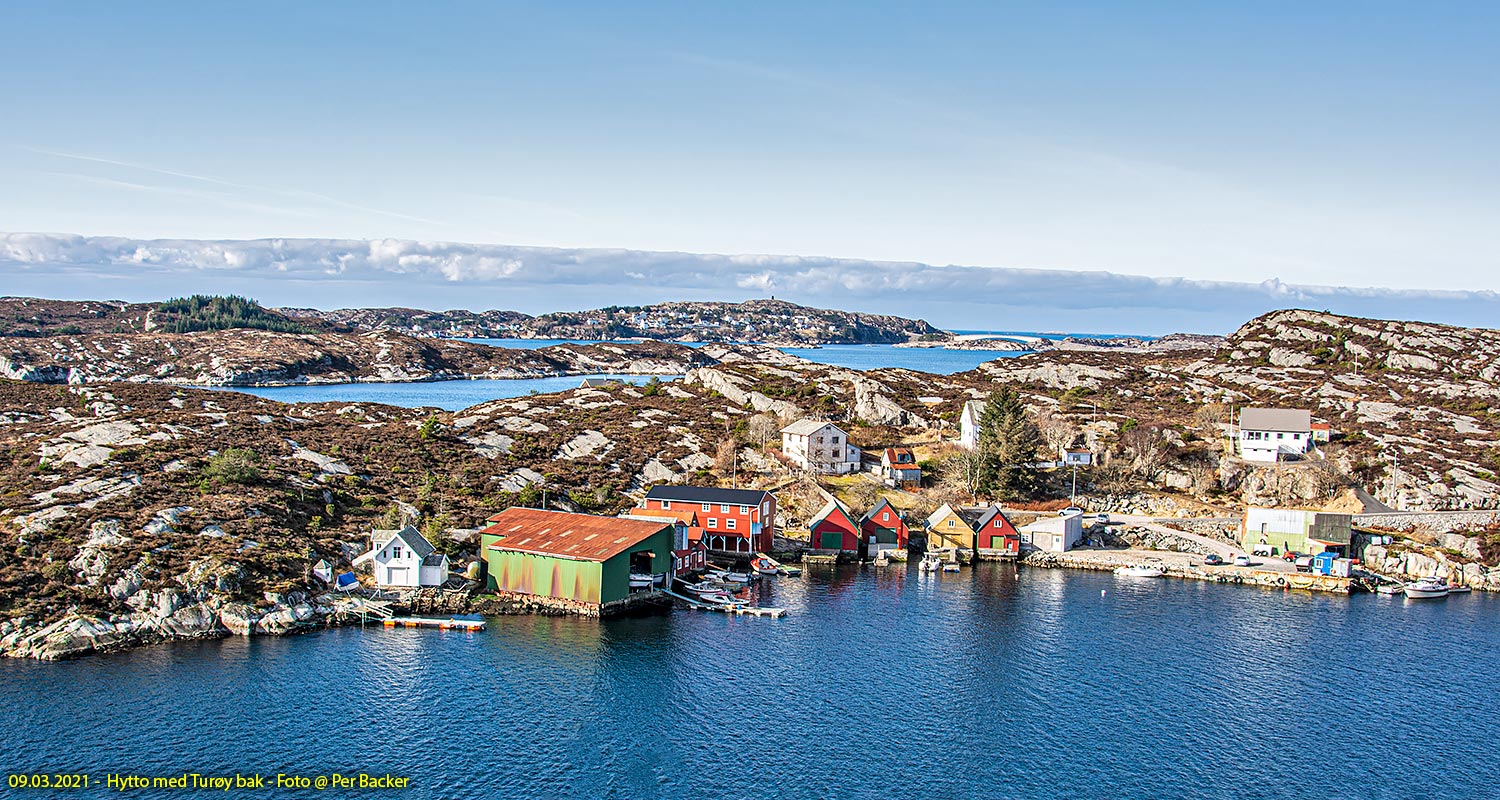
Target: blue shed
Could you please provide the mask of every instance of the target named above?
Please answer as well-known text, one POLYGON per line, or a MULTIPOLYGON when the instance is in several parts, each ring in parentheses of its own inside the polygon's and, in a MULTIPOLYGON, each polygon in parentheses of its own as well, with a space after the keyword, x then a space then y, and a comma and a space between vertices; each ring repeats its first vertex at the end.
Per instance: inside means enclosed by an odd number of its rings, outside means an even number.
POLYGON ((1326 551, 1312 556, 1311 572, 1322 575, 1329 575, 1333 574, 1333 570, 1334 562, 1338 557, 1336 553, 1326 551))

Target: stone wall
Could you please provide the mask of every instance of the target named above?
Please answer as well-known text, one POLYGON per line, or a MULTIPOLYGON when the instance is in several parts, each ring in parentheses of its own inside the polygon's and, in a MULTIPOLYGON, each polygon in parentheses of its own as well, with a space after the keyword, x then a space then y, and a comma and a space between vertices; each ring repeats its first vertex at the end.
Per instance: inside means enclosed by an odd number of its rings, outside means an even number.
POLYGON ((1402 531, 1422 530, 1434 533, 1447 533, 1462 530, 1477 530, 1500 522, 1500 510, 1466 510, 1441 512, 1403 512, 1362 514, 1354 515, 1353 520, 1354 525, 1402 531))

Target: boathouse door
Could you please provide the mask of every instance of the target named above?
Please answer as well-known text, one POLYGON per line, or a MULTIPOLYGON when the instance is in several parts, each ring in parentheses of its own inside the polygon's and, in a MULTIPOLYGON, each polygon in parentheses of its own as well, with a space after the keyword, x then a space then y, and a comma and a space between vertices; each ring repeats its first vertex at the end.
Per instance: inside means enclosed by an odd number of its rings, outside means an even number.
POLYGON ((632 573, 646 575, 653 574, 652 566, 653 558, 653 552, 649 550, 644 550, 631 553, 629 571, 632 573))

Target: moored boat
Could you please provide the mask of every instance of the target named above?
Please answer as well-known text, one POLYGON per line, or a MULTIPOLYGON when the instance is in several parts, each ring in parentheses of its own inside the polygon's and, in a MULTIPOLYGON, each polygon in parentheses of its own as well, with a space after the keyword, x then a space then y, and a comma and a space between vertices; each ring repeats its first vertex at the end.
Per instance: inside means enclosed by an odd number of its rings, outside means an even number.
POLYGON ((1407 598, 1416 599, 1433 599, 1445 597, 1450 593, 1450 588, 1446 581, 1433 577, 1429 577, 1407 584, 1405 588, 1405 594, 1407 598))
POLYGON ((1153 565, 1130 565, 1116 568, 1113 573, 1118 576, 1131 577, 1161 577, 1165 575, 1165 571, 1161 566, 1153 565))
POLYGON ((941 570, 941 561, 934 555, 929 554, 923 557, 919 565, 919 571, 924 573, 935 572, 941 570))

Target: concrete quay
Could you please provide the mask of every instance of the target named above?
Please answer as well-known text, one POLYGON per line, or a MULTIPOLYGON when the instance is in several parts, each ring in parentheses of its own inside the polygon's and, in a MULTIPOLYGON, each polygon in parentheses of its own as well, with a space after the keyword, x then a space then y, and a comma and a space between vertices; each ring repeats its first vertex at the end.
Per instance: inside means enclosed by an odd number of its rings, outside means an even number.
POLYGON ((1022 556, 1018 563, 1025 566, 1113 572, 1118 567, 1134 565, 1152 565, 1162 567, 1166 577, 1230 584, 1258 586, 1280 589, 1297 589, 1349 595, 1353 584, 1353 579, 1296 572, 1292 565, 1275 558, 1253 557, 1249 567, 1202 565, 1202 557, 1192 554, 1154 550, 1081 548, 1062 553, 1035 551, 1022 556))

